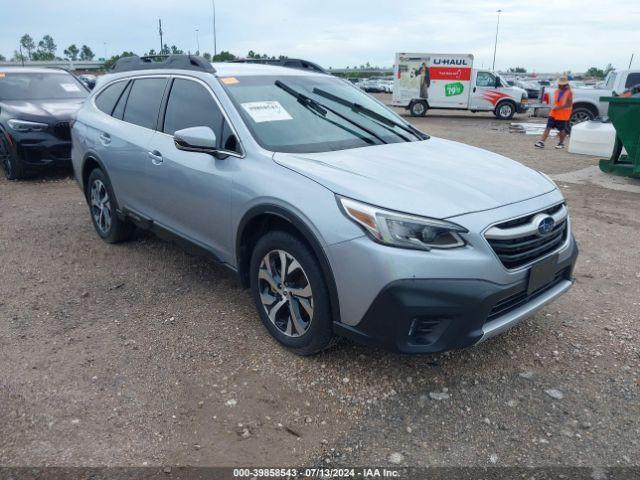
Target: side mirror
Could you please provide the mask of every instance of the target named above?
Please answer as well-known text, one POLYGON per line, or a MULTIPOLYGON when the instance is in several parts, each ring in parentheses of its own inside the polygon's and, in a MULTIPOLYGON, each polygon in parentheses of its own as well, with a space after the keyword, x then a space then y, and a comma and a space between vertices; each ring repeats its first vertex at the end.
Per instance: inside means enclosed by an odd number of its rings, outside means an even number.
POLYGON ((497 88, 501 87, 502 86, 500 77, 498 76, 495 77, 495 82, 494 87, 497 88))
POLYGON ((210 127, 202 126, 198 126, 179 130, 174 133, 174 143, 178 149, 186 151, 214 154, 218 151, 216 135, 210 127))

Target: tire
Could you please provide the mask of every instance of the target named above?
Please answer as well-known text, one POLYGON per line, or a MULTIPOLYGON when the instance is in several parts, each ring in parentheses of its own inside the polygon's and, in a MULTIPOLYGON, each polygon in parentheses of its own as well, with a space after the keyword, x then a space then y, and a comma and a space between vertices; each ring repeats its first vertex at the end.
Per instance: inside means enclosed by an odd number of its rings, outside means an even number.
POLYGON ((582 122, 587 121, 594 120, 597 115, 589 107, 580 106, 573 109, 572 112, 569 123, 571 127, 572 126, 582 122))
POLYGON ((8 180, 19 180, 25 178, 25 171, 24 166, 18 156, 14 154, 3 133, 0 131, 0 163, 3 169, 5 176, 8 180))
POLYGON ((314 254, 303 242, 293 235, 282 231, 272 231, 263 236, 257 243, 252 253, 250 268, 250 286, 253 298, 260 317, 264 325, 274 338, 287 348, 300 355, 311 355, 321 351, 329 346, 333 337, 332 321, 329 292, 319 264, 314 254), (284 257, 285 282, 281 283, 282 261, 284 257))
POLYGON ((86 188, 86 198, 89 206, 91 218, 95 229, 99 236, 107 243, 118 243, 130 239, 134 229, 133 225, 120 218, 115 210, 117 205, 109 179, 100 168, 96 168, 90 173, 86 188))
POLYGON ((409 108, 410 114, 413 117, 423 117, 427 114, 428 107, 427 103, 423 101, 416 101, 411 104, 409 108))
POLYGON ((506 101, 498 104, 494 110, 494 114, 498 119, 503 120, 507 120, 512 119, 516 112, 516 106, 512 103, 514 102, 506 101))

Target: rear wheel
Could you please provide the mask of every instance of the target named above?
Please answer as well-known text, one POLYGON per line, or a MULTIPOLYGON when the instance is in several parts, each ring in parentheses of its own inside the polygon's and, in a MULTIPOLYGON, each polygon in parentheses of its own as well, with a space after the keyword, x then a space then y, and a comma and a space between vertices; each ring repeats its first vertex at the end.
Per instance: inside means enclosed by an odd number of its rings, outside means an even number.
POLYGON ((594 120, 596 118, 596 114, 589 108, 580 106, 573 109, 570 119, 570 125, 572 126, 582 122, 594 120))
POLYGON ((413 102, 410 106, 409 109, 411 116, 415 117, 420 116, 422 117, 426 115, 428 108, 427 104, 423 101, 415 101, 417 102, 413 102))
POLYGON ((256 307, 263 323, 275 339, 296 353, 302 355, 309 355, 319 352, 329 345, 333 336, 331 312, 328 290, 320 267, 312 251, 296 237, 288 233, 280 231, 273 231, 261 238, 254 249, 251 260, 251 289, 256 307))
POLYGON ((498 105, 495 110, 494 113, 497 118, 503 120, 508 120, 512 118, 516 112, 515 105, 511 102, 507 101, 499 104, 498 105))
POLYGON ((95 230, 102 239, 109 243, 118 243, 129 239, 133 231, 133 226, 129 223, 119 217, 116 211, 116 204, 114 195, 109 181, 107 177, 101 169, 97 168, 90 173, 88 181, 86 193, 92 220, 95 230))
POLYGON ((18 180, 25 177, 24 167, 18 156, 14 154, 7 140, 0 131, 0 163, 8 180, 18 180))

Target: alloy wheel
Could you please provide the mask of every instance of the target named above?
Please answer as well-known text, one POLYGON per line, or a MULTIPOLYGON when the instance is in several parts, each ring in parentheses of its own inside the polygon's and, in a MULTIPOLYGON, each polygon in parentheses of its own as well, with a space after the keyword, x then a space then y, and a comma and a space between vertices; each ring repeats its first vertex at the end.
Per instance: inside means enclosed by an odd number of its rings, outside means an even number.
POLYGON ((506 104, 502 105, 499 109, 499 115, 503 118, 507 118, 511 116, 512 114, 512 108, 510 105, 506 104))
POLYGON ((102 234, 107 235, 111 229, 112 217, 111 202, 105 184, 99 179, 95 179, 91 185, 90 196, 91 212, 96 225, 102 234))
POLYGON ((283 250, 272 250, 265 255, 261 261, 258 273, 258 289, 261 301, 266 313, 273 325, 284 334, 291 337, 301 337, 308 329, 313 317, 313 296, 311 286, 306 273, 298 261, 290 254, 283 250))
POLYGON ((5 176, 8 178, 12 178, 13 168, 13 164, 11 158, 11 153, 9 152, 4 144, 4 142, 0 141, 0 162, 5 172, 5 176))
POLYGON ((583 122, 592 120, 592 115, 588 112, 583 110, 579 110, 575 112, 574 112, 571 118, 570 123, 572 126, 583 122))

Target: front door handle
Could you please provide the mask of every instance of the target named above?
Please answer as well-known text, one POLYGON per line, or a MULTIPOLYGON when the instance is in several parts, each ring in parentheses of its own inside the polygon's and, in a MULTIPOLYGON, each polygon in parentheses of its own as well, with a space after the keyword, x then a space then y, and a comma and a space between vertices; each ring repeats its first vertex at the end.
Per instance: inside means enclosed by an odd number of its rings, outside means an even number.
POLYGON ((156 150, 148 152, 148 156, 151 160, 154 165, 159 165, 163 163, 163 159, 162 155, 159 151, 156 150))
POLYGON ((99 138, 102 144, 105 146, 109 145, 111 143, 111 139, 109 134, 103 132, 103 133, 100 134, 99 138))

